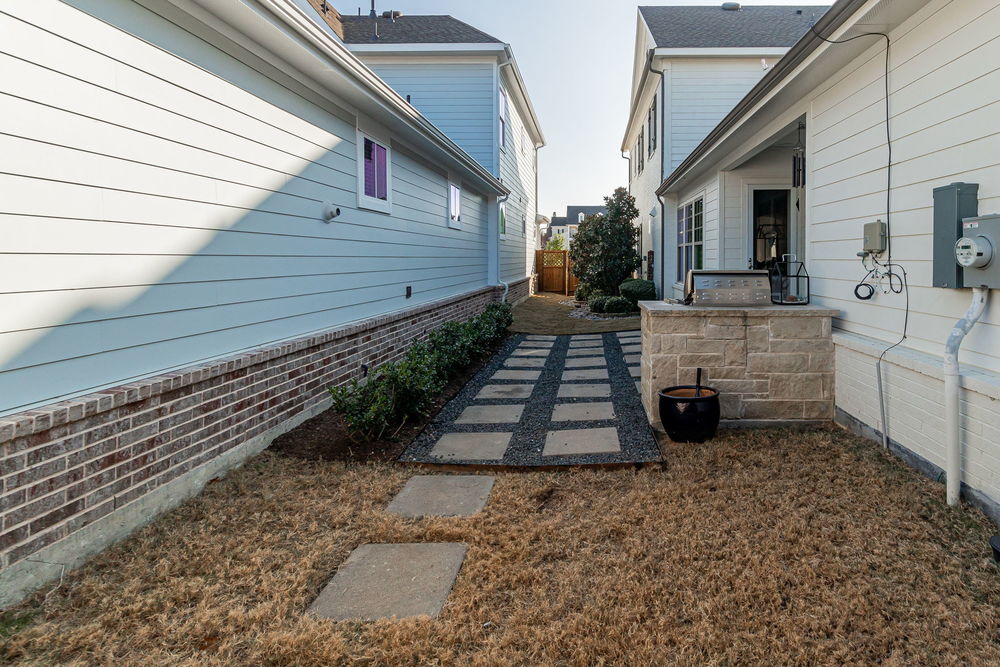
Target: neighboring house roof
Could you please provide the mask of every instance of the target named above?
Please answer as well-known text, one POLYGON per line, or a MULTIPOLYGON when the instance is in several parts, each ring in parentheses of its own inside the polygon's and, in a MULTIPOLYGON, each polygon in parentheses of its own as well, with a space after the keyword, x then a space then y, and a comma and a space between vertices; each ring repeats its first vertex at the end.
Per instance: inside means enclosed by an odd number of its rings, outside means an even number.
POLYGON ((724 10, 720 5, 708 6, 641 6, 639 10, 651 33, 657 47, 681 48, 789 47, 796 43, 827 10, 830 6, 808 5, 761 6, 745 6, 738 10, 724 10))
MULTIPOLYGON (((793 46, 699 144, 663 181, 655 193, 661 196, 669 191, 729 133, 740 126, 752 113, 758 104, 789 80, 793 80, 800 72, 800 67, 819 49, 830 46, 820 35, 831 37, 841 27, 859 18, 855 15, 866 5, 866 0, 839 0, 817 23, 813 31, 806 32, 793 46)), ((832 53, 846 57, 855 57, 862 48, 871 47, 871 42, 864 40, 837 43, 838 49, 832 53), (843 46, 849 43, 850 47, 843 46)), ((812 62, 818 62, 831 55, 828 49, 812 62)), ((901 11, 895 18, 900 22, 909 15, 901 11)))
POLYGON ((500 40, 466 23, 448 15, 428 15, 400 16, 394 20, 379 16, 377 22, 379 38, 373 39, 373 22, 369 16, 351 16, 341 15, 340 20, 343 27, 343 40, 348 44, 371 43, 406 44, 477 43, 490 43, 503 44, 500 40))
POLYGON ((585 217, 597 214, 606 214, 607 210, 605 206, 567 206, 567 214, 566 219, 570 221, 571 224, 576 224, 578 221, 579 213, 583 213, 585 217))

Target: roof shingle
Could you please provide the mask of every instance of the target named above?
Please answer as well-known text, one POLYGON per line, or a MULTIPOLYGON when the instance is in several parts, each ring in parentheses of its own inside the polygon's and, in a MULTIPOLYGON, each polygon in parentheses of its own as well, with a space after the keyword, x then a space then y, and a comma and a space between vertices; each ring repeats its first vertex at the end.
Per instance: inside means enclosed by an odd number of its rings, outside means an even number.
POLYGON ((640 6, 639 10, 652 34, 657 47, 676 48, 777 47, 789 47, 795 44, 827 10, 830 6, 808 5, 761 6, 745 6, 735 11, 722 9, 720 5, 708 6, 640 6))
POLYGON ((372 19, 367 16, 356 16, 342 15, 343 41, 348 44, 373 43, 407 44, 426 43, 493 43, 502 44, 501 41, 451 16, 445 15, 427 15, 401 16, 393 20, 380 17, 377 20, 379 39, 373 39, 373 30, 372 19))

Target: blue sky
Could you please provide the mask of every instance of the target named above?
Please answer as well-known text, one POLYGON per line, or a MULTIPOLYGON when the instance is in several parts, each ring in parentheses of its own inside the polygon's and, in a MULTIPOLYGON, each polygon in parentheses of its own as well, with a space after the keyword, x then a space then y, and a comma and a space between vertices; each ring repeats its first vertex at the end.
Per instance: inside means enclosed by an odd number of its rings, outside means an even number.
MULTIPOLYGON (((540 152, 539 211, 545 215, 564 214, 567 204, 597 204, 618 185, 627 185, 627 162, 621 158, 619 150, 627 119, 637 9, 638 5, 716 5, 722 3, 693 0, 647 0, 642 2, 588 0, 376 0, 378 12, 394 9, 410 14, 449 14, 511 44, 548 143, 540 152)), ((742 3, 746 5, 832 4, 807 0, 768 0, 742 3)), ((353 6, 342 0, 332 2, 344 14, 356 14, 358 0, 353 6)), ((366 14, 371 2, 364 0, 361 8, 366 14)))

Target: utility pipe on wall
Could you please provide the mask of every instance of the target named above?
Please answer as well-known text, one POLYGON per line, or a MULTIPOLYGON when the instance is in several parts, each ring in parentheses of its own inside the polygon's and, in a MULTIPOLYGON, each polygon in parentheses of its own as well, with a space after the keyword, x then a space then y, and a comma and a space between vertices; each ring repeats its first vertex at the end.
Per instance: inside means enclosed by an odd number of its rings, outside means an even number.
POLYGON ((961 485, 961 463, 962 459, 960 407, 961 391, 959 357, 959 351, 963 340, 983 314, 988 300, 988 288, 978 287, 973 289, 972 301, 964 317, 956 323, 946 343, 943 366, 944 372, 945 403, 946 459, 946 493, 947 503, 952 506, 959 505, 961 485))

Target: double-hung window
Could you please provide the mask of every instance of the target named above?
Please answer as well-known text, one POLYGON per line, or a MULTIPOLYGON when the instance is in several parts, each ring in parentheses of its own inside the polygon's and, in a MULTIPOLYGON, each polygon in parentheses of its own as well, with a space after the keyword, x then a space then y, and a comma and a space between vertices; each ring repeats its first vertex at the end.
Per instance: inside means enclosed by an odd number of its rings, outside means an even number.
POLYGON ((448 212, 449 216, 448 223, 449 227, 457 229, 461 228, 461 187, 454 183, 449 183, 448 188, 449 193, 448 202, 448 212))
POLYGON ((653 155, 657 147, 657 131, 658 127, 657 120, 657 98, 654 96, 648 115, 649 144, 648 153, 650 157, 653 155))
POLYGON ((387 143, 358 132, 358 162, 359 166, 358 175, 358 201, 359 207, 388 213, 391 207, 391 165, 390 161, 391 153, 387 143))
POLYGON ((507 108, 507 96, 502 87, 498 88, 499 94, 499 106, 498 115, 499 121, 498 125, 499 139, 499 145, 501 149, 506 149, 507 108))
POLYGON ((677 213, 677 231, 678 235, 677 248, 677 282, 683 283, 688 270, 703 269, 703 199, 699 198, 678 208, 677 213))
POLYGON ((641 129, 637 141, 636 153, 637 169, 637 174, 642 173, 644 166, 645 133, 644 129, 641 129))
POLYGON ((506 237, 506 204, 507 203, 503 202, 499 204, 498 222, 499 230, 499 235, 502 239, 506 237))

